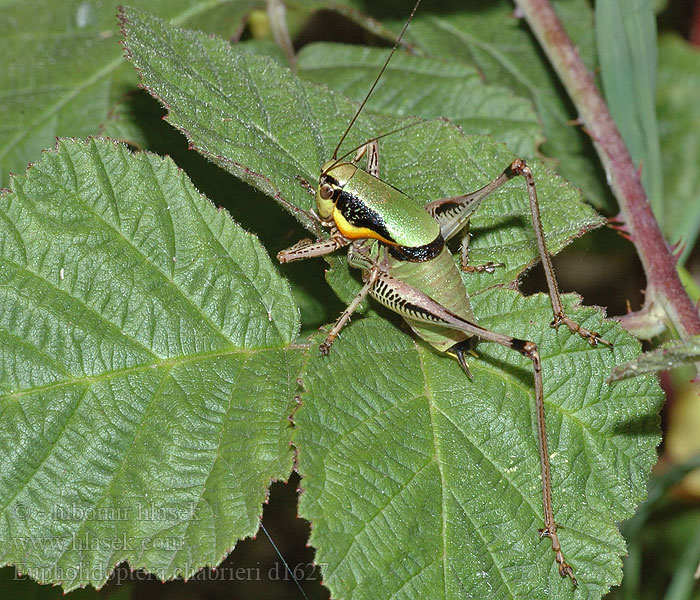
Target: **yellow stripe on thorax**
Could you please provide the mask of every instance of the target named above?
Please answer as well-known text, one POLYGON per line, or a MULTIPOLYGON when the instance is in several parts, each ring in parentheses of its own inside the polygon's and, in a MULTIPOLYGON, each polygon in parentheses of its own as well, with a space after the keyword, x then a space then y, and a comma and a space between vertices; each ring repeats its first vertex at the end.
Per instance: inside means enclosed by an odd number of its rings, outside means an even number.
POLYGON ((333 218, 338 229, 342 235, 349 239, 356 239, 369 238, 376 239, 391 245, 397 245, 394 243, 381 236, 371 229, 366 227, 357 227, 348 222, 339 210, 334 209, 333 214, 333 218))

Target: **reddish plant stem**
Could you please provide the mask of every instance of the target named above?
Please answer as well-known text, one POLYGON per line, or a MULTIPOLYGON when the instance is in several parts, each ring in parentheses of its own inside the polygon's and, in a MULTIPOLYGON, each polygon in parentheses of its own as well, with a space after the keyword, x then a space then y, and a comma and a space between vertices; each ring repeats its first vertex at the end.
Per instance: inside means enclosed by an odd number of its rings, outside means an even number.
POLYGON ((663 308, 681 337, 685 339, 700 332, 700 316, 683 288, 675 267, 676 262, 651 210, 637 170, 592 76, 584 64, 548 0, 515 0, 552 64, 570 96, 603 164, 629 233, 636 248, 646 274, 647 284, 645 306, 642 312, 652 318, 655 302, 663 308))
POLYGON ((692 45, 696 46, 700 46, 700 0, 696 0, 695 2, 691 28, 689 34, 689 40, 692 45))

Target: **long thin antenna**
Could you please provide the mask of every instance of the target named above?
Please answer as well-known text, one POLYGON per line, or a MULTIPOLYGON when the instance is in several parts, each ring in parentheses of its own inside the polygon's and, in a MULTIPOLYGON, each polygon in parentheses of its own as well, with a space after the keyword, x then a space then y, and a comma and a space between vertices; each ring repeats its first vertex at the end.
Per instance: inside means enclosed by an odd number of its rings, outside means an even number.
POLYGON ((351 129, 355 122, 375 88, 403 37, 421 1, 422 0, 417 0, 417 1, 403 28, 383 66, 371 87, 341 138, 334 151, 332 158, 337 159, 337 153, 342 143, 351 129))
POLYGON ((300 584, 298 579, 294 575, 294 574, 275 543, 260 519, 259 522, 261 528, 265 534, 279 557, 282 561, 288 573, 291 577, 300 591, 305 600, 310 600, 306 594, 300 584))
POLYGON ((412 122, 374 137, 368 139, 364 141, 359 145, 351 149, 339 158, 335 159, 333 163, 324 171, 324 175, 345 158, 358 150, 366 144, 375 141, 417 125, 424 122, 423 119, 417 118, 412 122))

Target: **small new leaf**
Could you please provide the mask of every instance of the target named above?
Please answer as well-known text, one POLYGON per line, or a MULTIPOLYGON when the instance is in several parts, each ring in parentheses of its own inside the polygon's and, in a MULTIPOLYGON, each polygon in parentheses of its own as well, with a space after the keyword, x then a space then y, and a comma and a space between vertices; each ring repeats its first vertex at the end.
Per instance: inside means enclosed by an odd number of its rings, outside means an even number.
POLYGON ((698 362, 700 358, 700 336, 694 336, 685 341, 674 341, 666 344, 660 348, 642 354, 633 360, 616 366, 607 381, 615 381, 635 377, 639 375, 669 370, 682 366, 698 362))

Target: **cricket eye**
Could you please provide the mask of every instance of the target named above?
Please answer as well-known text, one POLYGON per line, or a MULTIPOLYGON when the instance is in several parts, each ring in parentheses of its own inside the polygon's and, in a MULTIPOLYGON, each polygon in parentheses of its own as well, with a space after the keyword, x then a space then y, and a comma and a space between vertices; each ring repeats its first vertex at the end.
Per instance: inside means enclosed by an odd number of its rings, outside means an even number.
POLYGON ((321 185, 319 189, 319 193, 322 199, 327 200, 331 198, 333 194, 333 189, 330 184, 325 183, 321 185))

